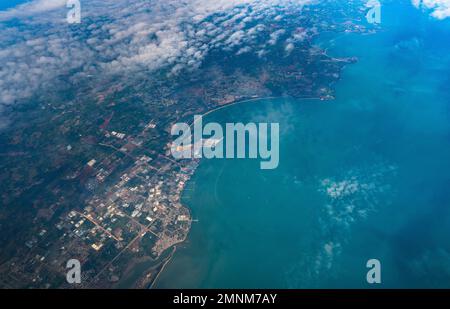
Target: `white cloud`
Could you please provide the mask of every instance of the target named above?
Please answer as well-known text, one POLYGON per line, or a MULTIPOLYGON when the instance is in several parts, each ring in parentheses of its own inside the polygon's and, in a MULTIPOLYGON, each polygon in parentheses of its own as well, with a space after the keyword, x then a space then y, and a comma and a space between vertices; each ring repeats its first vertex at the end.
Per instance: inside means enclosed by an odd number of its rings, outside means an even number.
POLYGON ((287 43, 285 47, 286 54, 288 55, 294 50, 295 46, 293 43, 287 43))
POLYGON ((450 17, 450 0, 412 0, 413 5, 418 8, 422 8, 432 10, 431 15, 436 18, 439 19, 444 19, 448 17, 450 17))
POLYGON ((285 33, 285 31, 284 29, 280 29, 276 31, 272 33, 271 33, 269 42, 268 43, 268 44, 273 45, 275 45, 280 37, 281 36, 285 33))
MULTIPOLYGON (((108 76, 114 74, 126 76, 137 69, 156 70, 167 66, 174 74, 186 68, 198 68, 213 49, 229 50, 237 54, 253 52, 261 58, 266 54, 269 47, 278 43, 281 37, 287 36, 285 43, 286 53, 290 52, 297 42, 304 40, 309 35, 307 29, 299 28, 291 34, 278 27, 273 30, 265 25, 272 25, 283 21, 283 10, 288 11, 316 1, 308 0, 162 0, 153 1, 127 0, 108 1, 100 0, 83 0, 81 8, 81 25, 71 26, 65 22, 67 11, 66 0, 35 0, 0 13, 0 99, 0 105, 12 104, 53 86, 60 76, 67 75, 71 80, 88 75, 108 76), (258 36, 263 32, 269 35, 268 41, 262 44, 257 42, 258 36), (21 26, 15 26, 5 22, 16 18, 21 20, 21 26)), ((439 19, 450 16, 449 4, 450 0, 412 0, 414 5, 433 10, 432 15, 439 19)))

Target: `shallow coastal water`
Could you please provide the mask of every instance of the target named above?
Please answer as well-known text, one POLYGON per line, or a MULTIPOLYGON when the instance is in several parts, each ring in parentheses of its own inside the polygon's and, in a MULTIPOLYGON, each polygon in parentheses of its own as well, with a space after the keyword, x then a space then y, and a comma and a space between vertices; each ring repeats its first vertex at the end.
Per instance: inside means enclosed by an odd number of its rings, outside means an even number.
POLYGON ((258 160, 204 160, 186 188, 183 199, 195 219, 187 241, 180 246, 155 285, 159 288, 265 288, 366 287, 366 261, 375 257, 382 262, 382 287, 450 287, 450 244, 448 240, 450 229, 450 92, 450 44, 448 38, 450 34, 449 22, 432 20, 406 3, 387 5, 383 10, 383 30, 374 35, 343 34, 322 36, 316 42, 334 56, 358 56, 359 62, 344 69, 341 80, 336 86, 336 101, 282 99, 270 99, 231 106, 208 115, 204 121, 229 122, 279 122, 281 131, 280 142, 280 166, 270 171, 260 170, 258 160))

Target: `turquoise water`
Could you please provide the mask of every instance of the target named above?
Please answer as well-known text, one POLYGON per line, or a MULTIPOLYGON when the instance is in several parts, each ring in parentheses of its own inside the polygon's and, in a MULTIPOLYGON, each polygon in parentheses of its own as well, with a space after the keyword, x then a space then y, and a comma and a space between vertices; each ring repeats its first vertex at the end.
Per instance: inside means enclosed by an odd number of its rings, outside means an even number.
POLYGON ((408 4, 391 4, 383 8, 383 30, 375 35, 325 35, 317 40, 331 55, 359 57, 358 63, 347 67, 340 82, 336 86, 336 101, 282 99, 266 100, 232 106, 209 115, 205 121, 232 122, 279 122, 281 131, 280 142, 280 164, 277 170, 260 170, 258 160, 204 160, 185 190, 183 199, 199 222, 194 223, 188 240, 181 245, 157 283, 159 288, 265 288, 370 287, 366 282, 366 262, 372 258, 380 259, 382 270, 382 287, 450 287, 450 134, 449 105, 450 63, 449 22, 433 20, 408 4))

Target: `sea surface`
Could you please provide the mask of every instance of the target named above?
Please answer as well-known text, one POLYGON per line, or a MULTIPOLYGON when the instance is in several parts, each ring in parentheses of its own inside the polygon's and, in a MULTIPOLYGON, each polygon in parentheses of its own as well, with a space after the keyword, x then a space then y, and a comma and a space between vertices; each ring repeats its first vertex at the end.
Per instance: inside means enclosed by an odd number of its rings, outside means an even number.
POLYGON ((23 4, 27 2, 30 2, 30 0, 2 0, 0 3, 0 11, 10 9, 15 7, 21 4, 23 4))
POLYGON ((175 255, 157 281, 157 288, 373 288, 450 287, 450 25, 448 21, 437 21, 405 2, 384 5, 381 29, 377 34, 323 34, 316 41, 333 56, 356 56, 360 61, 346 67, 336 87, 336 99, 331 101, 284 99, 269 99, 234 105, 207 116, 204 122, 280 122, 280 166, 274 170, 260 170, 258 160, 204 160, 184 191, 183 201, 192 211, 194 222, 187 241, 179 246, 175 255), (375 286, 366 282, 367 261, 374 258, 380 260, 382 284, 375 286))

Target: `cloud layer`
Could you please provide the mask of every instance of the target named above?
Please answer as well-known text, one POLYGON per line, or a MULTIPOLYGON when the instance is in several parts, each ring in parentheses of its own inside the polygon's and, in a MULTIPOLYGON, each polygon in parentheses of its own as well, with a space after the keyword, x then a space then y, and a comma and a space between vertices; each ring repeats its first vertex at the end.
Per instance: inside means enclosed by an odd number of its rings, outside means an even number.
POLYGON ((450 0, 412 0, 413 5, 418 8, 422 8, 431 10, 432 11, 431 15, 436 18, 439 19, 444 19, 450 17, 450 0))

